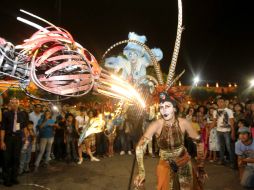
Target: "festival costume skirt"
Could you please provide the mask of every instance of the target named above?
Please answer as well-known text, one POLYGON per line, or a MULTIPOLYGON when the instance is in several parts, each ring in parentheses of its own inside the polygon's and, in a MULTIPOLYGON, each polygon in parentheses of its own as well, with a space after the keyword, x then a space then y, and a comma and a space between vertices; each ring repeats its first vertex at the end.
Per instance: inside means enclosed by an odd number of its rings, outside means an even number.
POLYGON ((191 160, 190 160, 183 166, 179 167, 177 173, 174 173, 170 167, 168 161, 166 161, 170 159, 174 160, 178 158, 182 155, 182 150, 176 150, 169 153, 169 152, 163 153, 165 152, 160 152, 161 156, 161 158, 157 167, 157 190, 193 190, 193 174, 191 160), (165 154, 167 154, 166 156, 169 159, 165 159, 165 154))

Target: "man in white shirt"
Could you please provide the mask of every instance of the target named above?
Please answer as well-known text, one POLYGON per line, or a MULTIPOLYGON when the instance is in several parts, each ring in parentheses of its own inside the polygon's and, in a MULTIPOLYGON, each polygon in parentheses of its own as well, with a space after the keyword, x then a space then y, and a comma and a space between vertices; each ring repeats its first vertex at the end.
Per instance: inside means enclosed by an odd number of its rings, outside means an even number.
MULTIPOLYGON (((38 123, 39 119, 40 120, 42 113, 41 114, 42 108, 41 104, 35 104, 34 107, 34 111, 30 113, 29 114, 29 120, 33 122, 33 127, 35 135, 36 133, 36 138, 39 134, 39 133, 36 127, 38 123)), ((31 163, 33 163, 35 159, 36 145, 37 144, 33 144, 32 149, 32 154, 31 158, 32 156, 31 161, 32 159, 31 163)), ((37 141, 38 143, 38 138, 37 141)))
POLYGON ((220 148, 220 159, 219 164, 223 165, 225 162, 224 158, 225 154, 225 147, 226 147, 229 154, 230 162, 230 166, 234 168, 234 152, 231 145, 231 141, 235 141, 234 119, 233 112, 231 109, 226 108, 224 98, 220 96, 217 100, 218 109, 214 111, 213 118, 214 116, 214 124, 213 126, 217 128, 218 141, 220 148))
POLYGON ((30 113, 29 114, 29 120, 32 121, 34 126, 33 126, 35 134, 37 134, 37 130, 36 127, 38 122, 41 117, 42 113, 41 114, 42 106, 39 104, 35 104, 34 107, 34 111, 30 113))

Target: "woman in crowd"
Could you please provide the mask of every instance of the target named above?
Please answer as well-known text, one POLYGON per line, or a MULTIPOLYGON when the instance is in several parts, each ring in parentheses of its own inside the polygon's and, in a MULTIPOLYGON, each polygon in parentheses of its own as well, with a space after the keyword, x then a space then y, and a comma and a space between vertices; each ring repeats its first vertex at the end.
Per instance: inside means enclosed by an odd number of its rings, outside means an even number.
POLYGON ((192 107, 190 107, 187 112, 186 118, 188 121, 192 121, 192 116, 194 115, 195 111, 196 110, 192 107))
MULTIPOLYGON (((91 161, 95 161, 97 162, 101 160, 97 158, 92 154, 96 151, 96 145, 95 134, 92 134, 90 135, 89 136, 85 138, 84 142, 85 146, 85 151, 88 155, 89 156, 91 161)), ((88 125, 93 118, 94 118, 94 114, 92 110, 91 109, 88 113, 89 120, 88 123, 88 125)), ((87 127, 86 125, 85 127, 87 127)))
POLYGON ((31 158, 32 150, 32 146, 35 145, 36 139, 36 135, 33 128, 33 122, 29 120, 27 130, 27 134, 25 135, 23 135, 23 145, 21 151, 20 161, 19 174, 21 174, 25 172, 30 172, 29 165, 31 158))
POLYGON ((51 111, 47 110, 48 111, 45 111, 38 123, 37 127, 39 131, 40 142, 39 149, 39 153, 36 160, 35 165, 35 171, 37 171, 44 153, 46 154, 45 159, 45 166, 47 166, 48 162, 50 159, 50 155, 52 146, 54 139, 54 128, 57 127, 54 120, 52 119, 52 115, 51 111))
MULTIPOLYGON (((89 118, 86 112, 84 107, 80 107, 79 113, 78 114, 75 119, 76 119, 75 127, 79 135, 80 135, 87 125, 89 121, 89 118)), ((83 160, 83 158, 82 154, 83 150, 85 147, 85 141, 82 142, 84 143, 81 143, 78 147, 78 153, 79 159, 78 164, 82 164, 83 160)))
POLYGON ((210 107, 208 112, 207 115, 206 120, 209 130, 209 160, 210 162, 214 162, 217 161, 217 151, 219 151, 218 139, 217 134, 216 127, 213 127, 213 114, 215 109, 212 107, 210 107))
POLYGON ((206 159, 208 152, 208 146, 209 146, 208 142, 209 136, 209 132, 207 131, 209 131, 208 127, 206 123, 205 116, 205 110, 204 106, 200 106, 198 109, 197 116, 197 121, 200 127, 200 132, 202 140, 202 141, 204 144, 204 155, 206 159))
POLYGON ((234 121, 236 125, 240 119, 244 119, 244 115, 243 110, 244 112, 242 105, 240 103, 236 103, 234 106, 233 110, 234 112, 234 121))
POLYGON ((105 111, 104 112, 105 127, 106 131, 105 129, 105 134, 107 138, 108 142, 108 157, 112 157, 114 154, 114 143, 116 136, 116 122, 117 124, 116 120, 113 120, 113 113, 111 113, 109 108, 107 107, 105 111))

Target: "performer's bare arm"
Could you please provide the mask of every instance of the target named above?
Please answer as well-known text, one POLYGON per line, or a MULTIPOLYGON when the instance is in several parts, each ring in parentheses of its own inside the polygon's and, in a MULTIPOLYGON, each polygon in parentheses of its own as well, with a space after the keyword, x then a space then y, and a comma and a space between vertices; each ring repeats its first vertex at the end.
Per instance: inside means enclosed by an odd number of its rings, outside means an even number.
POLYGON ((1 148, 0 146, 1 150, 5 150, 6 149, 5 140, 4 142, 5 136, 5 130, 0 130, 0 132, 1 138, 0 136, 1 143, 0 141, 1 148))
POLYGON ((179 124, 181 128, 181 129, 183 132, 187 132, 190 138, 192 138, 194 141, 199 140, 200 136, 194 129, 192 126, 191 122, 188 121, 188 120, 181 118, 179 118, 179 124))
POLYGON ((196 158, 198 171, 199 179, 203 181, 204 181, 205 178, 207 178, 207 175, 205 171, 204 170, 204 163, 205 159, 204 150, 204 142, 201 142, 201 136, 195 131, 190 122, 185 119, 179 119, 180 124, 181 128, 183 128, 188 134, 191 139, 196 143, 197 151, 197 160, 196 158))
POLYGON ((136 148, 136 153, 138 168, 138 175, 135 180, 134 183, 136 186, 141 186, 143 183, 145 179, 145 171, 143 159, 144 153, 144 151, 146 147, 149 142, 150 141, 151 141, 153 136, 158 130, 160 122, 160 120, 158 120, 154 122, 150 124, 150 125, 144 134, 141 138, 136 148))

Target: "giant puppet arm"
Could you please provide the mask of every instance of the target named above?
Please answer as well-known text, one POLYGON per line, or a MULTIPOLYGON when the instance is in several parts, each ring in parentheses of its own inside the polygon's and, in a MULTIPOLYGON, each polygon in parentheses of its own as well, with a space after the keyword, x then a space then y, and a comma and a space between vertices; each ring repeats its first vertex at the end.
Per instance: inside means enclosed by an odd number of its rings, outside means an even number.
POLYGON ((115 74, 118 74, 120 71, 121 70, 120 78, 124 80, 127 80, 128 77, 131 73, 131 67, 130 63, 126 59, 121 56, 116 56, 118 57, 110 57, 105 59, 105 63, 104 65, 107 69, 112 70, 113 70, 115 74))

